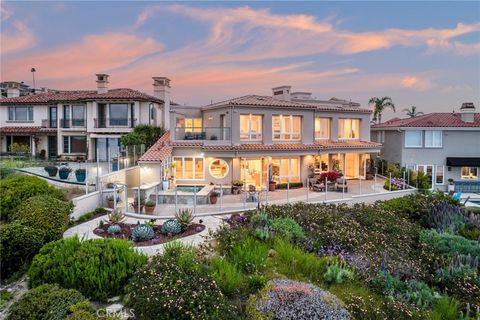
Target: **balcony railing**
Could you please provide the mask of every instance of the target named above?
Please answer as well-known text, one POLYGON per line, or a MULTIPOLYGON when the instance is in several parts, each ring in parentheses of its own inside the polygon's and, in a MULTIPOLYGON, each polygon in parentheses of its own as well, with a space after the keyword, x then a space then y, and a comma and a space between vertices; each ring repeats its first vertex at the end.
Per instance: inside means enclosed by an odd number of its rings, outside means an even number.
POLYGON ((86 123, 85 119, 60 119, 60 127, 63 128, 84 128, 86 127, 86 123))
POLYGON ((42 128, 57 128, 57 120, 55 119, 42 119, 42 128))
POLYGON ((230 128, 222 127, 208 127, 204 128, 198 127, 191 128, 191 127, 187 128, 183 127, 176 127, 175 130, 175 139, 178 140, 230 140, 230 128))
POLYGON ((124 127, 128 128, 133 127, 134 127, 136 123, 136 119, 128 118, 95 118, 94 121, 94 127, 97 128, 124 127))

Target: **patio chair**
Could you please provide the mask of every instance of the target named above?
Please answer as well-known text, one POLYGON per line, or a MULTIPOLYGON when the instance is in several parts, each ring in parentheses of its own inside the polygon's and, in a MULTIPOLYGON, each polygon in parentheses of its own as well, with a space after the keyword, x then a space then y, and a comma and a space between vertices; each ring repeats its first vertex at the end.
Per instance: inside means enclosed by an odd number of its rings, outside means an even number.
POLYGON ((248 188, 247 197, 246 201, 249 202, 256 202, 258 201, 258 197, 255 185, 249 185, 248 188))
POLYGON ((345 191, 348 192, 347 180, 344 178, 337 178, 335 185, 335 190, 339 192, 345 191))
POLYGON ((318 184, 318 179, 316 178, 309 178, 308 181, 308 186, 310 190, 312 190, 314 185, 317 184, 318 184))
POLYGON ((316 192, 321 192, 325 191, 325 186, 323 182, 321 183, 317 183, 312 186, 312 190, 316 192))

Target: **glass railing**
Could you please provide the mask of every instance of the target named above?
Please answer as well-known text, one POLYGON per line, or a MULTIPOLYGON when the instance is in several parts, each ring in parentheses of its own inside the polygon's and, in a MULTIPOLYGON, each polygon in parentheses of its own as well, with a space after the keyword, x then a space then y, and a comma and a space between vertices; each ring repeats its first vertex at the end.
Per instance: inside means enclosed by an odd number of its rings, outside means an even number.
POLYGON ((207 127, 203 128, 197 127, 191 127, 187 128, 183 127, 176 127, 175 130, 175 139, 178 140, 222 140, 222 141, 226 140, 230 140, 230 128, 222 127, 207 127))
POLYGON ((134 127, 136 123, 136 119, 128 118, 95 118, 94 121, 94 128, 100 128, 119 127, 134 127))

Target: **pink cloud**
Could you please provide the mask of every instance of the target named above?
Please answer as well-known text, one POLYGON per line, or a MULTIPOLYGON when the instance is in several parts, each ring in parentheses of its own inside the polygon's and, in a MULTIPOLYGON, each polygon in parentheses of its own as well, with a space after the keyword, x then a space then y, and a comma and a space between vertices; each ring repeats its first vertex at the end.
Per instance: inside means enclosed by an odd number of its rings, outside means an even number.
POLYGON ((404 76, 401 80, 401 85, 406 88, 412 89, 420 91, 424 91, 429 90, 432 86, 432 84, 430 80, 425 78, 420 78, 416 76, 404 76))
POLYGON ((152 38, 143 38, 135 35, 116 33, 108 33, 99 35, 90 35, 86 36, 80 41, 59 47, 52 48, 39 52, 30 53, 24 56, 13 59, 3 67, 3 74, 4 78, 14 77, 20 68, 34 66, 41 75, 44 80, 61 79, 65 79, 79 77, 90 77, 94 74, 100 72, 106 72, 112 69, 122 67, 131 63, 142 57, 158 52, 163 48, 163 45, 152 38))
MULTIPOLYGON (((35 43, 35 38, 32 32, 25 23, 19 20, 15 20, 12 24, 14 32, 3 30, 0 36, 0 41, 1 45, 0 52, 2 54, 6 54, 16 52, 32 47, 35 43)), ((8 12, 5 13, 2 8, 2 16, 10 17, 8 12)))

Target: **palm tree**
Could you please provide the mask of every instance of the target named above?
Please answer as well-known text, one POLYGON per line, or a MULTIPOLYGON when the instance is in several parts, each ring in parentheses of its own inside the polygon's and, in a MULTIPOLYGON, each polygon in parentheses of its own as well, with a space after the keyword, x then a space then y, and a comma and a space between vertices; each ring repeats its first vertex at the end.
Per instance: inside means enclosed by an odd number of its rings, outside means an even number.
POLYGON ((415 106, 411 106, 410 109, 403 109, 402 111, 406 112, 407 115, 412 118, 417 116, 425 114, 422 112, 417 112, 417 107, 415 106))
POLYGON ((381 122, 381 118, 382 112, 387 108, 391 108, 395 113, 395 106, 393 103, 392 99, 389 97, 385 97, 377 98, 379 97, 374 97, 369 100, 369 104, 373 104, 374 106, 374 111, 373 118, 374 122, 376 119, 380 124, 381 122))

